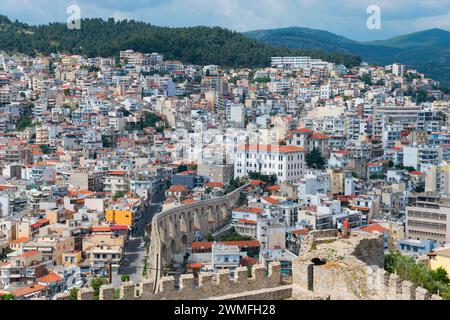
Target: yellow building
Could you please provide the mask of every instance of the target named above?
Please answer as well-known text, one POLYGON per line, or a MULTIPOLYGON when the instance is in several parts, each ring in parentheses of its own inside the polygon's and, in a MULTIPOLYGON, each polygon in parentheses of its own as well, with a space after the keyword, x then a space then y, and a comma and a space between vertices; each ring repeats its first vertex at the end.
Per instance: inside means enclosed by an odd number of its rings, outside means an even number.
POLYGON ((439 269, 437 268, 442 267, 448 272, 446 273, 450 274, 450 249, 443 249, 445 250, 440 250, 436 251, 434 255, 431 256, 430 263, 430 268, 433 270, 439 269))
POLYGON ((132 226, 133 224, 133 215, 132 211, 114 210, 106 210, 106 215, 105 217, 107 222, 113 223, 119 225, 123 225, 132 226))
POLYGON ((71 266, 78 265, 82 259, 82 252, 80 251, 71 251, 63 254, 62 259, 63 265, 67 267, 67 266, 71 266))

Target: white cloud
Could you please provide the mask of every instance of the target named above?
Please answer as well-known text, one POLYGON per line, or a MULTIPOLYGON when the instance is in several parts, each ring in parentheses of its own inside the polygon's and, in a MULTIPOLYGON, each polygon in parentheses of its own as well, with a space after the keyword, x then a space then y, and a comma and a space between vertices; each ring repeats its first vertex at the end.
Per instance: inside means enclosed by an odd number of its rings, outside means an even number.
POLYGON ((25 0, 2 0, 1 12, 13 18, 32 23, 45 23, 51 21, 65 21, 67 17, 66 9, 69 4, 77 3, 81 8, 83 17, 126 17, 149 22, 156 25, 174 26, 217 25, 239 31, 292 26, 299 26, 323 29, 357 39, 377 39, 437 27, 449 29, 449 15, 443 13, 450 12, 450 0, 338 0, 332 1, 324 0, 164 0, 25 0), (366 28, 367 13, 366 8, 373 4, 380 5, 382 17, 382 30, 371 31, 366 28))

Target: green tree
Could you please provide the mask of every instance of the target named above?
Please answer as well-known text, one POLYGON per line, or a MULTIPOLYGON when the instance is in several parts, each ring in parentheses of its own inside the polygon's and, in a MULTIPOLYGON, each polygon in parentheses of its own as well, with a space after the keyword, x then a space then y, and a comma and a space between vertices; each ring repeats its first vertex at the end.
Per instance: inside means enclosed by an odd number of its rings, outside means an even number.
POLYGON ((80 291, 76 288, 72 288, 70 291, 70 299, 73 300, 77 300, 78 298, 78 291, 80 291))
POLYGON ((91 280, 91 286, 94 291, 94 300, 99 300, 100 287, 103 285, 105 285, 107 282, 106 278, 95 278, 91 280))
POLYGON ((319 149, 315 148, 313 150, 306 155, 306 163, 308 167, 318 169, 324 169, 325 167, 326 162, 322 154, 319 149))
POLYGON ((121 281, 124 282, 129 282, 130 280, 130 276, 128 275, 122 275, 121 277, 121 281))
POLYGON ((47 155, 51 153, 51 148, 47 145, 41 145, 39 146, 42 152, 47 155))
POLYGON ((392 251, 385 255, 385 268, 388 272, 397 274, 401 279, 410 281, 416 285, 424 288, 434 294, 440 294, 443 298, 448 299, 450 298, 450 288, 448 283, 448 279, 442 271, 438 271, 434 272, 430 270, 422 263, 418 263, 411 257, 403 255, 398 251, 392 251))
POLYGON ((3 296, 2 295, 1 300, 15 300, 15 296, 12 294, 7 294, 3 296))
POLYGON ((125 196, 125 192, 123 191, 117 191, 113 196, 113 200, 116 201, 119 199, 123 198, 125 196))
POLYGON ((439 269, 433 270, 431 271, 431 275, 433 279, 433 280, 444 283, 448 285, 450 284, 450 280, 447 271, 442 267, 437 268, 439 269))
POLYGON ((32 119, 28 117, 23 117, 25 118, 20 119, 16 125, 16 130, 19 131, 23 131, 25 128, 33 126, 32 125, 32 119))
POLYGON ((120 299, 120 289, 118 288, 114 290, 114 296, 113 298, 117 300, 118 299, 120 299))

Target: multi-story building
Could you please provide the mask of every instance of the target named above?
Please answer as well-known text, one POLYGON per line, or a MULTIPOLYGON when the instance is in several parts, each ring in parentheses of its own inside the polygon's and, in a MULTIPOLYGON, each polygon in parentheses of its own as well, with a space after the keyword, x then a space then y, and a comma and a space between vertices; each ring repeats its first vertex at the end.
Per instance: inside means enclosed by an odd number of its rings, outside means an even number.
POLYGON ((406 236, 408 239, 427 240, 433 240, 439 244, 446 244, 450 239, 450 198, 430 193, 431 194, 421 194, 410 197, 409 204, 406 208, 406 236))
POLYGON ((303 175, 306 166, 305 163, 305 148, 294 146, 259 145, 258 145, 246 145, 240 147, 237 153, 235 165, 235 177, 244 177, 253 171, 265 175, 275 175, 279 182, 299 182, 303 175))
POLYGON ((429 168, 425 178, 425 190, 426 192, 450 194, 450 164, 440 166, 432 166, 429 168))

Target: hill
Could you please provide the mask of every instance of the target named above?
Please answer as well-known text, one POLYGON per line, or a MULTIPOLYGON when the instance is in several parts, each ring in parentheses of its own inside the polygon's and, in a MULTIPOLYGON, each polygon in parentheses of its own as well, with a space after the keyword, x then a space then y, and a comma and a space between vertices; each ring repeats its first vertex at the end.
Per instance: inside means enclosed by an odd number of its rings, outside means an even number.
POLYGON ((120 50, 132 49, 136 51, 162 53, 166 59, 177 59, 185 63, 200 64, 214 64, 232 67, 253 67, 270 65, 270 57, 281 55, 309 55, 313 57, 350 66, 358 65, 361 61, 359 57, 337 52, 332 53, 319 49, 314 50, 282 47, 263 43, 249 38, 239 33, 218 27, 211 27, 171 28, 154 26, 150 24, 132 20, 122 21, 95 19, 82 19, 80 30, 69 30, 64 23, 51 23, 47 25, 31 26, 17 21, 13 22, 4 16, 0 16, 0 50, 14 51, 30 55, 64 52, 72 54, 82 54, 89 57, 102 56, 117 56, 120 50))
POLYGON ((373 45, 377 45, 393 47, 404 49, 413 49, 429 47, 442 46, 450 47, 450 32, 440 29, 434 28, 436 29, 432 29, 396 37, 386 40, 382 40, 367 42, 367 44, 373 45))
POLYGON ((305 28, 292 27, 280 29, 251 31, 243 34, 251 38, 270 44, 311 50, 316 49, 320 49, 330 52, 336 52, 361 56, 367 62, 376 64, 385 65, 397 62, 406 64, 411 67, 414 68, 430 77, 440 81, 446 85, 450 85, 450 32, 439 29, 434 29, 393 38, 387 40, 367 42, 358 42, 329 32, 305 28))

